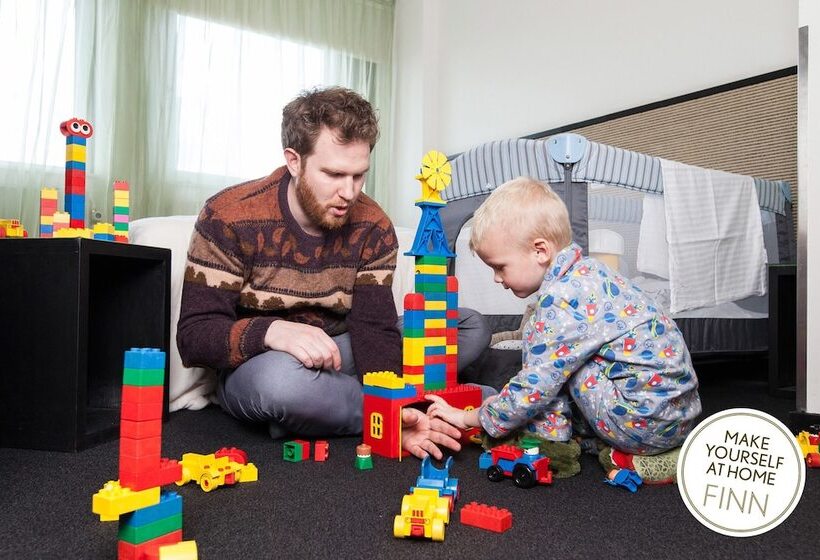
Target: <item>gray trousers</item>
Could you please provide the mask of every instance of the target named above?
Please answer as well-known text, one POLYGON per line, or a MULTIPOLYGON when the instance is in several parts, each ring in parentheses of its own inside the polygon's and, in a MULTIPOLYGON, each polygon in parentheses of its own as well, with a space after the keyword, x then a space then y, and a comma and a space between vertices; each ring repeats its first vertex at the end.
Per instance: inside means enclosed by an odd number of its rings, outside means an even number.
MULTIPOLYGON (((269 350, 250 359, 235 369, 220 371, 217 396, 223 409, 239 420, 268 424, 271 436, 275 438, 283 437, 290 433, 308 437, 359 434, 362 429, 362 386, 357 376, 348 333, 333 337, 341 353, 342 368, 340 372, 308 369, 298 360, 286 352, 269 350)), ((484 317, 474 310, 459 307, 458 342, 459 372, 474 361, 490 343, 491 333, 484 317)), ((399 329, 403 322, 400 317, 399 329)))

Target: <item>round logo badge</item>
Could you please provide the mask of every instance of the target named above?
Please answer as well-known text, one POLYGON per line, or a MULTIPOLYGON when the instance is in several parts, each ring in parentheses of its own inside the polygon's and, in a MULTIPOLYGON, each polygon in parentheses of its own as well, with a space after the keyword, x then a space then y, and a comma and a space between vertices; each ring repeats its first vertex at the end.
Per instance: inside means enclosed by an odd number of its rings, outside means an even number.
POLYGON ((795 508, 802 494, 805 481, 805 466, 802 453, 794 435, 776 418, 759 410, 737 408, 719 412, 702 421, 687 438, 682 447, 677 468, 679 491, 686 506, 696 519, 708 528, 728 536, 745 537, 757 535, 769 531, 784 521, 795 508))

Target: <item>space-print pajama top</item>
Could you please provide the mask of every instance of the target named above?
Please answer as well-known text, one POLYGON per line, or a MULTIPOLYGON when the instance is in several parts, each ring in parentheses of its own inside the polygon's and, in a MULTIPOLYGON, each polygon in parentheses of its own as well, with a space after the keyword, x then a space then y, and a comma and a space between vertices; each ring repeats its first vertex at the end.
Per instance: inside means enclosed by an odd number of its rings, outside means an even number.
POLYGON ((682 335, 674 321, 634 284, 595 259, 583 256, 580 247, 573 243, 556 256, 539 290, 536 310, 523 332, 522 370, 509 381, 496 400, 481 408, 479 417, 483 428, 493 437, 502 437, 519 428, 548 440, 567 441, 572 435, 568 399, 572 398, 597 436, 621 451, 639 454, 656 454, 681 445, 701 410, 697 379, 682 335))

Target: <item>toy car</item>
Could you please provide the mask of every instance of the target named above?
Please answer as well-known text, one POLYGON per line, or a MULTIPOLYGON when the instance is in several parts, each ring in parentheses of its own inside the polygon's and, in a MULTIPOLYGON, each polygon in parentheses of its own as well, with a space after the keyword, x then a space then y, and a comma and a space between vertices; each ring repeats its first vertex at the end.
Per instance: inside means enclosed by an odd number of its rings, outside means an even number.
POLYGON ((226 485, 232 485, 238 482, 250 482, 258 480, 258 471, 253 463, 248 463, 246 453, 240 449, 234 448, 222 448, 213 454, 205 455, 193 453, 185 453, 180 462, 182 466, 182 478, 175 483, 180 486, 192 480, 196 480, 203 491, 208 492, 219 486, 226 485))
POLYGON ((448 457, 443 468, 439 469, 433 465, 429 455, 422 460, 421 467, 421 473, 414 486, 409 489, 411 493, 417 488, 428 488, 437 490, 440 497, 447 498, 450 502, 450 511, 454 510, 454 504, 458 500, 459 492, 459 486, 458 479, 449 477, 449 471, 453 461, 453 456, 448 457))
POLYGON ((550 459, 540 454, 537 446, 524 450, 511 445, 500 445, 479 456, 479 468, 487 470, 487 476, 490 481, 497 482, 505 477, 512 477, 515 485, 521 488, 531 488, 538 484, 552 484, 552 474, 549 469, 550 459))
POLYGON ((403 496, 400 514, 394 517, 394 536, 398 538, 413 537, 430 539, 440 542, 444 540, 445 532, 445 525, 449 524, 450 502, 449 498, 440 497, 437 488, 413 488, 413 493, 403 496))

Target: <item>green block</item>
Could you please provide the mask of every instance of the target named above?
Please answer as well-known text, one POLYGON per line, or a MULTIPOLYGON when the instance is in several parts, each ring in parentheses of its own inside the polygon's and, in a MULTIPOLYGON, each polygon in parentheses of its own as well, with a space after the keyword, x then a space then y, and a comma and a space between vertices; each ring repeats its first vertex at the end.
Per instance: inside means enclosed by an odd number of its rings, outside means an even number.
POLYGON ((116 216, 117 214, 121 215, 128 215, 129 211, 129 207, 127 206, 114 206, 113 208, 113 212, 116 216))
POLYGON ((440 382, 425 382, 424 387, 425 391, 433 390, 446 389, 446 381, 442 381, 440 382))
POLYGON ((420 329, 404 329, 403 334, 405 338, 424 338, 425 334, 424 333, 424 328, 420 329))
POLYGON ((125 368, 123 376, 123 384, 135 386, 160 386, 164 384, 164 369, 147 369, 125 368))
POLYGON ((426 255, 424 256, 416 257, 416 264, 421 265, 446 265, 449 257, 440 256, 426 255))
POLYGON ((119 222, 115 222, 117 223, 114 223, 114 230, 117 231, 123 231, 127 232, 128 230, 128 223, 119 222))
POLYGON ((182 522, 183 518, 182 513, 179 513, 144 525, 136 526, 131 526, 121 521, 117 538, 132 544, 139 544, 167 534, 177 530, 182 529, 182 522))
POLYGON ((439 293, 446 292, 446 283, 416 283, 415 288, 416 293, 439 293))
POLYGON ((302 446, 294 441, 284 442, 283 449, 283 458, 285 461, 296 462, 301 462, 303 459, 302 446))

